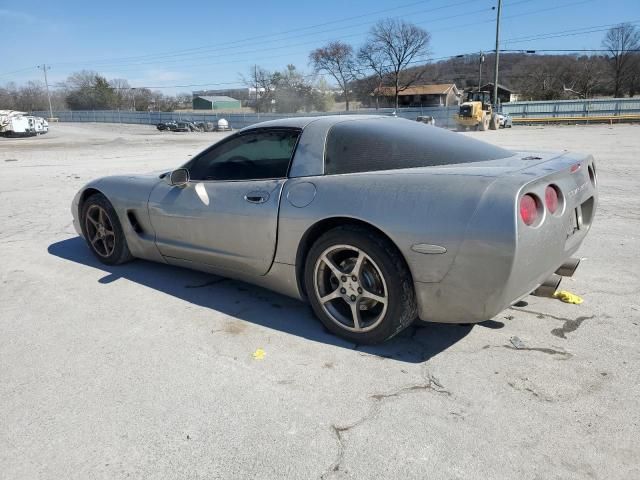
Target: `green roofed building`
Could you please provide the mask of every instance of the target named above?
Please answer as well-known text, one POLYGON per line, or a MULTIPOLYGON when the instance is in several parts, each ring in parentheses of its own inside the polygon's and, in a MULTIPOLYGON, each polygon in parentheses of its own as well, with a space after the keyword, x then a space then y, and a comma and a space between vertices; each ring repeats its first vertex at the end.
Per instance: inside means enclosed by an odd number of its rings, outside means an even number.
POLYGON ((226 110, 241 109, 241 101, 227 96, 194 96, 192 102, 194 110, 226 110))

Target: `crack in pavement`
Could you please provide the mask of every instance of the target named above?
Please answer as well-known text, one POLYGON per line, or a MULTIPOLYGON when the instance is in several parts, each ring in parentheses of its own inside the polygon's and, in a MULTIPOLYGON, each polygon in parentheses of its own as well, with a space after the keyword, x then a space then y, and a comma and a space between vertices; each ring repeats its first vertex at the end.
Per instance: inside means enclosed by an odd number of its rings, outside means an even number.
POLYGON ((552 397, 543 393, 541 393, 528 386, 524 386, 523 388, 519 388, 514 382, 506 382, 510 387, 517 391, 522 391, 527 392, 531 394, 536 398, 542 401, 551 403, 556 400, 552 397))
POLYGON ((566 334, 577 330, 584 321, 590 319, 594 319, 595 315, 589 316, 582 316, 578 317, 574 320, 567 319, 562 327, 553 329, 551 332, 554 336, 561 338, 566 339, 566 334))
POLYGON ((343 462, 346 448, 346 441, 343 434, 357 427, 374 418, 380 412, 382 401, 392 398, 396 399, 410 393, 429 390, 447 396, 451 396, 451 392, 445 389, 439 381, 431 374, 425 371, 422 375, 424 382, 419 384, 413 384, 402 387, 390 393, 371 394, 369 398, 373 400, 367 414, 351 424, 341 426, 334 424, 331 425, 331 430, 336 439, 338 447, 338 453, 335 460, 325 472, 321 474, 320 478, 324 479, 333 473, 339 471, 343 462))
POLYGON ((518 351, 535 351, 551 355, 560 355, 566 357, 563 359, 567 359, 573 356, 571 353, 564 351, 550 348, 538 347, 523 347, 517 348, 513 346, 509 345, 502 345, 502 347, 508 349, 518 351))

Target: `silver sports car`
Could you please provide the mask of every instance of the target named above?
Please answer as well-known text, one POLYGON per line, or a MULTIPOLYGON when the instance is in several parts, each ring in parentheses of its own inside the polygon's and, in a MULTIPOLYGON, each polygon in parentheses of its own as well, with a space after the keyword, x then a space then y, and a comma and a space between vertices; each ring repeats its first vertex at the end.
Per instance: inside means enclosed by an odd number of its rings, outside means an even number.
POLYGON ((318 318, 332 331, 357 343, 375 343, 389 339, 418 319, 431 322, 472 323, 487 320, 529 293, 552 294, 562 275, 572 275, 578 262, 570 256, 578 249, 592 223, 597 202, 596 169, 593 157, 565 152, 557 154, 508 151, 459 134, 401 118, 356 115, 283 119, 257 124, 226 137, 170 173, 106 177, 91 182, 80 190, 71 204, 76 229, 100 261, 112 265, 138 258, 196 269, 257 284, 310 303, 318 318))

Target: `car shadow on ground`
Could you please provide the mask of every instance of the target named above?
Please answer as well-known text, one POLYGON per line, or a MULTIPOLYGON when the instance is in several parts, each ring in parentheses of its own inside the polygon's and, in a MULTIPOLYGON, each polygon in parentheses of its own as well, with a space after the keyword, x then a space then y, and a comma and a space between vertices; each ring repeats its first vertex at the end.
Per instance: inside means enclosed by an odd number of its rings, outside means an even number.
MULTIPOLYGON (((103 265, 91 253, 82 238, 76 237, 50 244, 48 251, 51 255, 100 270, 107 274, 98 283, 106 284, 122 278, 173 296, 189 303, 210 309, 235 318, 317 342, 360 351, 371 355, 413 363, 424 362, 445 350, 466 336, 472 329, 473 325, 455 325, 433 324, 409 328, 391 340, 381 345, 371 346, 358 346, 334 336, 317 320, 307 304, 250 284, 173 266, 141 260, 118 266, 103 265)), ((481 325, 491 328, 501 328, 501 322, 488 321, 481 325)))

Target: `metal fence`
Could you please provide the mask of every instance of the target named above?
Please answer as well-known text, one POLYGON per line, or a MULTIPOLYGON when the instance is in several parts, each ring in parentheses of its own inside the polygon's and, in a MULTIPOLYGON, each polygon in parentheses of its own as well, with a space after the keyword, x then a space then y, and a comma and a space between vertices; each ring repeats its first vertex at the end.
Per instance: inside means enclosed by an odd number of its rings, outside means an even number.
MULTIPOLYGON (((76 111, 56 111, 52 114, 62 122, 90 122, 156 125, 161 122, 174 121, 215 122, 222 118, 226 119, 232 128, 238 129, 264 121, 297 116, 342 115, 374 114, 391 115, 395 111, 397 116, 413 120, 422 115, 429 115, 434 117, 437 126, 452 129, 456 128, 455 116, 459 110, 457 106, 449 107, 430 107, 402 108, 396 111, 391 108, 319 113, 278 114, 274 113, 223 113, 206 111, 200 112, 145 112, 114 110, 76 111)), ((640 118, 640 98, 621 98, 617 99, 603 99, 552 101, 513 102, 502 104, 502 112, 511 116, 517 121, 552 119, 577 119, 581 118, 606 119, 612 118, 629 119, 640 118)), ((49 111, 32 112, 37 116, 49 117, 49 111)))
POLYGON ((614 98, 609 99, 570 100, 515 102, 506 103, 502 105, 502 111, 514 118, 534 118, 599 117, 613 117, 636 116, 640 115, 640 98, 614 98))
MULTIPOLYGON (((298 116, 345 115, 371 114, 392 115, 395 109, 360 109, 355 111, 318 113, 284 114, 267 113, 263 114, 251 113, 184 112, 146 112, 107 110, 85 111, 54 111, 53 116, 61 122, 90 122, 156 125, 161 122, 174 121, 213 122, 223 118, 227 120, 232 128, 239 129, 263 121, 298 116)), ((413 120, 422 115, 429 115, 433 117, 437 126, 453 129, 456 125, 454 116, 457 112, 458 107, 425 107, 421 108, 409 108, 396 111, 397 116, 413 120)), ((32 114, 44 117, 49 117, 49 111, 39 111, 32 114)))

